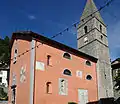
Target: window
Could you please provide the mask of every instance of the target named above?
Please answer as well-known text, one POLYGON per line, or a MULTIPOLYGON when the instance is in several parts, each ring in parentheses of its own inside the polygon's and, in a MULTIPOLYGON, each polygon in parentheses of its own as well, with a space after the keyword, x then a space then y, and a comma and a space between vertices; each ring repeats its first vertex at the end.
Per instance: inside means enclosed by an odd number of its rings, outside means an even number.
POLYGON ((63 73, 64 74, 70 76, 72 75, 70 70, 66 69, 65 69, 63 73))
POLYGON ((52 83, 51 82, 47 82, 46 85, 46 90, 47 94, 51 94, 52 92, 52 83))
POLYGON ((14 52, 14 56, 13 63, 15 64, 17 60, 18 51, 19 50, 15 48, 14 52))
POLYGON ((2 83, 2 77, 0 77, 0 83, 2 83))
POLYGON ((84 27, 84 28, 85 35, 88 31, 87 28, 87 26, 84 27))
POLYGON ((68 88, 68 83, 66 79, 60 78, 59 81, 59 94, 62 95, 67 95, 68 92, 67 88, 68 90, 67 86, 68 88))
POLYGON ((16 104, 16 88, 12 88, 11 91, 11 104, 16 104))
POLYGON ((88 80, 92 80, 92 76, 91 75, 87 75, 86 78, 88 80))
POLYGON ((102 25, 100 25, 100 32, 102 32, 102 25))
POLYGON ((90 61, 86 61, 86 65, 91 66, 91 62, 90 61))
POLYGON ((101 40, 103 40, 103 36, 101 34, 101 40))
POLYGON ((47 65, 51 66, 52 64, 51 56, 49 55, 47 55, 47 65))
POLYGON ((84 43, 87 44, 88 42, 88 38, 86 36, 84 39, 84 43))
POLYGON ((68 53, 64 53, 63 57, 70 60, 71 59, 71 55, 68 53))

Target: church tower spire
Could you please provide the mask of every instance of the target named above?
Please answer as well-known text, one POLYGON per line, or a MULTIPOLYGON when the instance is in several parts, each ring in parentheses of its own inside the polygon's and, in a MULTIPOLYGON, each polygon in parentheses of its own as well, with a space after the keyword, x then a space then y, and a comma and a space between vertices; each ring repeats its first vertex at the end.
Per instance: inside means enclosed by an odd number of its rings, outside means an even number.
POLYGON ((107 35, 107 31, 106 26, 94 2, 92 1, 94 0, 87 0, 87 2, 82 15, 81 18, 81 22, 78 26, 77 31, 78 32, 77 36, 78 46, 78 50, 79 50, 85 53, 95 57, 98 58, 98 61, 96 65, 97 76, 98 90, 98 97, 100 98, 113 97, 113 86, 112 82, 111 67, 109 51, 107 35))
POLYGON ((92 1, 94 0, 87 0, 87 2, 82 15, 81 18, 81 20, 85 20, 83 19, 89 17, 87 16, 92 16, 97 18, 99 20, 104 24, 104 22, 99 12, 98 11, 98 10, 94 2, 92 1))

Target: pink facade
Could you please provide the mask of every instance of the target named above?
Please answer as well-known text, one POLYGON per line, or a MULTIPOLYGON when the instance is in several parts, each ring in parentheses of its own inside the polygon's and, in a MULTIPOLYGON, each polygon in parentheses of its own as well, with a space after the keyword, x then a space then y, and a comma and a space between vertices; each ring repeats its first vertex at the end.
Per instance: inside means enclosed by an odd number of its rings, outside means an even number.
POLYGON ((11 83, 15 81, 16 79, 16 89, 15 100, 16 104, 68 104, 68 102, 75 102, 79 104, 83 104, 84 101, 80 101, 81 97, 81 93, 86 91, 85 99, 87 99, 87 102, 97 101, 98 99, 97 86, 96 63, 96 59, 93 57, 87 55, 69 47, 62 44, 54 41, 42 36, 37 35, 33 33, 25 34, 27 33, 15 33, 14 35, 13 33, 12 44, 13 42, 11 57, 15 57, 15 53, 14 51, 16 47, 17 49, 17 55, 20 55, 21 53, 26 52, 20 56, 17 56, 17 58, 16 63, 11 62, 10 73, 10 77, 9 98, 9 103, 11 103, 12 94, 11 87, 15 84, 11 83), (63 57, 66 52, 70 55, 70 60, 68 56, 67 57, 63 57), (86 61, 90 62, 91 65, 86 65, 86 61), (32 43, 36 48, 35 49, 33 48, 32 47, 32 43), (27 50, 31 49, 31 48, 33 49, 29 52, 25 50, 27 50), (69 70, 69 73, 67 70, 65 73, 65 69, 69 70), (14 79, 13 72, 16 77, 14 79), (89 76, 87 78, 87 75, 91 75, 89 76), (17 37, 17 41, 15 41, 16 39, 17 37))

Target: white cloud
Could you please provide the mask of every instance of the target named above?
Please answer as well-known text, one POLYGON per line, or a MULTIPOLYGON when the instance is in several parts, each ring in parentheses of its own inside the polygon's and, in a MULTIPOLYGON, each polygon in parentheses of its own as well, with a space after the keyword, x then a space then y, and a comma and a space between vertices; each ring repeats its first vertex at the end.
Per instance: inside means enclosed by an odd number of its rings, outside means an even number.
POLYGON ((35 20, 37 18, 33 15, 28 15, 28 18, 31 20, 35 20))

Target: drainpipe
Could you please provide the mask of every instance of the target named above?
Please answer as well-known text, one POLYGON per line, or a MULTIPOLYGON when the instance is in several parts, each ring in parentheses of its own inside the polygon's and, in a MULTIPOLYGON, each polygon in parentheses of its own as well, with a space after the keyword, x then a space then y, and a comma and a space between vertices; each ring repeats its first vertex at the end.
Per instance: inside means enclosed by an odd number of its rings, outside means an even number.
POLYGON ((29 104, 34 104, 35 80, 34 78, 35 78, 35 53, 37 53, 35 52, 35 48, 34 48, 36 44, 36 42, 34 38, 33 37, 31 42, 31 48, 32 50, 30 51, 30 98, 29 98, 29 104), (32 48, 33 48, 33 49, 32 48))

